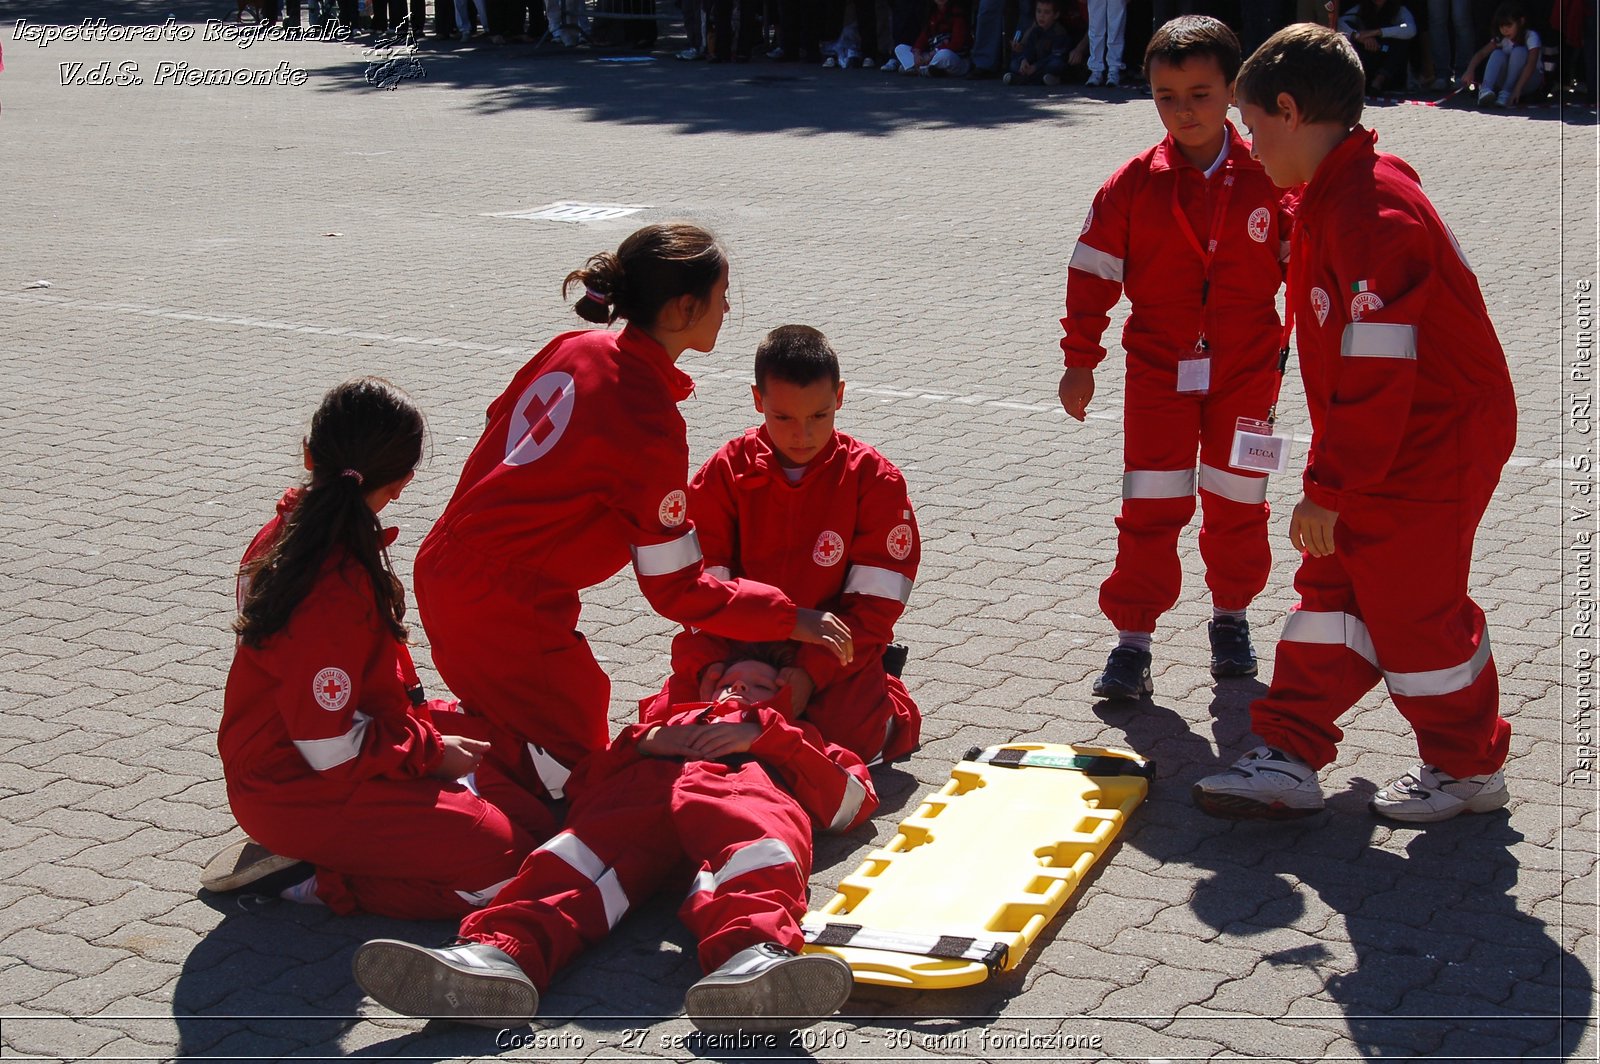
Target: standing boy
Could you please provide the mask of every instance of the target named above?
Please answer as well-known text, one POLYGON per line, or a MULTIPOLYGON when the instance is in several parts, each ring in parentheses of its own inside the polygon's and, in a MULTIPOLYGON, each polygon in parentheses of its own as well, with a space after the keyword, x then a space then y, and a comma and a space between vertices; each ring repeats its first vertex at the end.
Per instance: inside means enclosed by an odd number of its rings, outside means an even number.
POLYGON ((1342 734, 1334 722, 1381 679, 1415 732, 1423 764, 1376 792, 1371 809, 1394 820, 1428 822, 1500 808, 1509 800, 1501 771, 1511 730, 1498 711, 1498 684, 1482 610, 1466 594, 1474 535, 1515 441, 1516 407, 1507 365, 1470 266, 1405 161, 1375 152, 1376 135, 1360 126, 1364 72, 1347 39, 1327 29, 1299 24, 1274 34, 1244 65, 1239 82, 1240 110, 1266 172, 1286 187, 1306 183, 1298 203, 1289 295, 1313 432, 1302 497, 1290 522, 1290 540, 1304 555, 1295 582, 1302 601, 1284 624, 1269 693, 1252 707, 1253 727, 1265 744, 1195 787, 1196 800, 1207 812, 1228 817, 1275 818, 1308 815, 1324 806, 1316 771, 1332 761, 1342 734))
MULTIPOLYGON (((833 421, 845 395, 837 355, 821 331, 804 325, 785 325, 770 332, 756 350, 752 396, 764 423, 722 446, 691 480, 687 495, 707 570, 721 578, 771 581, 802 606, 825 603, 853 632, 855 652, 850 664, 801 646, 795 666, 783 672, 795 706, 831 742, 844 746, 868 763, 893 760, 917 748, 922 719, 900 678, 887 672, 882 658, 913 587, 920 558, 920 537, 901 471, 872 447, 835 430, 833 421)), ((728 652, 729 641, 692 628, 674 639, 673 676, 656 700, 665 705, 704 698, 728 652)))
POLYGON ((1218 677, 1256 674, 1246 612, 1270 571, 1265 475, 1230 468, 1230 452, 1239 419, 1265 419, 1275 399, 1282 332, 1275 306, 1287 236, 1281 196, 1226 118, 1240 59, 1237 38, 1224 24, 1207 16, 1183 16, 1158 28, 1146 52, 1146 71, 1167 138, 1125 164, 1098 191, 1069 265, 1063 341, 1066 369, 1058 390, 1065 412, 1082 422, 1094 390, 1093 368, 1106 357, 1100 339, 1124 287, 1132 305, 1122 339, 1127 358, 1124 422, 1124 471, 1116 566, 1100 588, 1100 607, 1119 633, 1093 694, 1106 699, 1136 699, 1153 692, 1151 640, 1158 618, 1177 602, 1181 581, 1176 538, 1194 515, 1197 486, 1203 510, 1199 544, 1213 601, 1211 672, 1218 677))

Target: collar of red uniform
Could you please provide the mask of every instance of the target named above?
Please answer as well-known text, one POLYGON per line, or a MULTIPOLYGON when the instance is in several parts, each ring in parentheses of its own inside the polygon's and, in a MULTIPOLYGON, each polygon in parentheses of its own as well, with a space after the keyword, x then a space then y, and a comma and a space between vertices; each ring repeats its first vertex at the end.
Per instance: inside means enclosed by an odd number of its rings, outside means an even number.
MULTIPOLYGON (((766 427, 763 425, 748 431, 755 436, 756 444, 755 465, 770 475, 773 480, 785 483, 790 483, 781 460, 766 427)), ((821 449, 806 465, 806 476, 813 469, 818 468, 830 460, 839 448, 839 435, 836 429, 821 449)))
MULTIPOLYGON (((1149 166, 1150 172, 1187 168, 1204 174, 1202 170, 1187 159, 1170 133, 1157 147, 1149 166)), ((1231 121, 1225 120, 1225 137, 1228 148, 1228 153, 1219 173, 1229 168, 1245 167, 1259 169, 1259 163, 1250 158, 1250 147, 1238 132, 1231 121)))
POLYGON ((643 360, 657 370, 663 378, 674 403, 682 402, 694 393, 694 382, 689 375, 677 367, 661 344, 638 326, 630 323, 621 331, 618 340, 619 350, 643 360))
POLYGON ((1374 157, 1377 133, 1357 124, 1350 132, 1320 163, 1311 179, 1306 184, 1301 194, 1296 214, 1301 217, 1332 189, 1342 184, 1345 180, 1342 171, 1360 159, 1374 157))
MULTIPOLYGON (((299 503, 305 490, 299 487, 293 487, 286 490, 277 504, 276 508, 278 516, 281 520, 286 520, 299 503)), ((398 537, 399 527, 382 527, 380 534, 380 541, 382 546, 386 548, 392 545, 398 537)))

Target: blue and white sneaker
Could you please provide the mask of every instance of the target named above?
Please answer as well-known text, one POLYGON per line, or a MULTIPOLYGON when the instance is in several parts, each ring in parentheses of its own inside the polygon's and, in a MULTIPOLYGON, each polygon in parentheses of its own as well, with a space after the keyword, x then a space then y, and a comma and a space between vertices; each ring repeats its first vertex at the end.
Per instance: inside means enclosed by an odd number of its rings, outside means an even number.
POLYGON ((1500 809, 1509 802, 1509 794, 1501 770, 1457 779, 1433 766, 1424 763, 1381 788, 1368 803, 1372 812, 1392 820, 1417 823, 1431 823, 1450 819, 1462 813, 1485 813, 1500 809))
POLYGON ((1312 815, 1324 808, 1324 799, 1315 769, 1293 755, 1279 749, 1263 745, 1252 749, 1226 770, 1202 779, 1195 784, 1192 792, 1196 804, 1207 814, 1228 819, 1293 819, 1312 815))

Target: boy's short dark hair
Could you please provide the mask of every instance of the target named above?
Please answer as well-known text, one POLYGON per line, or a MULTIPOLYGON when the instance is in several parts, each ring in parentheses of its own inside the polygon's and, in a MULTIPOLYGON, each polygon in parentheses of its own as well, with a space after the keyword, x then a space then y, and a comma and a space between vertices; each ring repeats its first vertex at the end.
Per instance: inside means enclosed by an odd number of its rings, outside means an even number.
POLYGON ((1039 4, 1047 4, 1059 13, 1061 12, 1065 0, 1034 0, 1035 11, 1039 4))
POLYGON ((796 655, 792 644, 783 640, 757 643, 734 643, 722 664, 727 668, 741 661, 752 660, 769 665, 777 672, 795 665, 796 655))
POLYGON ((1526 21, 1527 16, 1524 6, 1514 0, 1507 0, 1498 5, 1493 13, 1492 26, 1496 30, 1503 26, 1513 24, 1519 20, 1526 21))
POLYGON ((754 367, 755 385, 764 392, 769 379, 776 379, 798 387, 805 387, 825 378, 835 387, 841 379, 837 354, 822 332, 810 326, 792 324, 778 327, 767 334, 757 349, 754 367))
POLYGON ((1235 80, 1241 65, 1241 48, 1235 33, 1222 22, 1209 16, 1185 15, 1168 21, 1156 30, 1147 48, 1144 59, 1144 71, 1147 78, 1153 62, 1157 60, 1172 66, 1180 66, 1193 58, 1209 56, 1215 58, 1229 84, 1235 80))
POLYGON ((1338 123, 1348 129, 1360 123, 1366 80, 1361 62, 1349 40, 1334 30, 1311 23, 1297 23, 1276 32, 1245 61, 1239 72, 1235 95, 1240 105, 1248 103, 1270 114, 1278 113, 1278 94, 1287 93, 1295 102, 1304 121, 1312 123, 1338 123))

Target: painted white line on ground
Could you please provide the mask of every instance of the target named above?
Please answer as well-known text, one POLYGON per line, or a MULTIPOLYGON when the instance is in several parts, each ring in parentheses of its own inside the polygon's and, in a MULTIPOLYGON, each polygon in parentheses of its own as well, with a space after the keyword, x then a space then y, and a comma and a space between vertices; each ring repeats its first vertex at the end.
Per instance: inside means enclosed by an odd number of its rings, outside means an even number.
MULTIPOLYGON (((537 349, 530 346, 496 346, 441 337, 424 338, 359 331, 351 328, 209 314, 130 303, 102 302, 65 296, 0 293, 0 301, 71 309, 130 314, 180 321, 359 339, 401 345, 509 355, 531 355, 537 349)), ((874 385, 851 383, 850 394, 914 402, 990 408, 1025 413, 1058 413, 1058 403, 1028 402, 992 398, 979 394, 966 395, 936 392, 920 392, 874 385)), ((698 380, 729 380, 748 383, 748 373, 689 362, 681 366, 698 380)), ((1507 467, 1558 469, 1565 467, 1561 459, 1513 455, 1507 467)), ((1087 419, 1104 423, 1120 423, 1120 415, 1107 412, 1090 412, 1087 419)), ((1308 445, 1309 435, 1293 434, 1292 440, 1308 445)))

